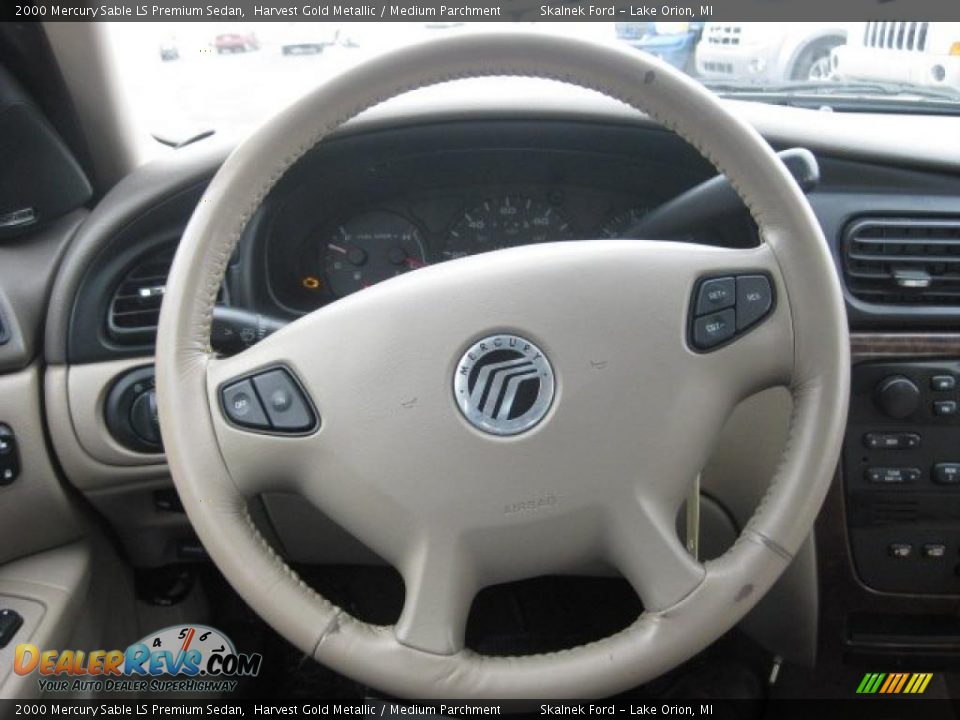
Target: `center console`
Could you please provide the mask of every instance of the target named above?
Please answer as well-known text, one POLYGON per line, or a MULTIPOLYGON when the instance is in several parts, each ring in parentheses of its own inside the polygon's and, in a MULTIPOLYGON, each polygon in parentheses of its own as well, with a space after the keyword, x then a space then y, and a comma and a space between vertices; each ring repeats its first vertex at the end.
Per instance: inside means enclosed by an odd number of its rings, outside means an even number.
POLYGON ((916 594, 960 595, 960 376, 960 362, 929 361, 925 362, 876 362, 853 366, 850 412, 843 454, 844 488, 850 546, 856 572, 863 584, 875 591, 916 594))

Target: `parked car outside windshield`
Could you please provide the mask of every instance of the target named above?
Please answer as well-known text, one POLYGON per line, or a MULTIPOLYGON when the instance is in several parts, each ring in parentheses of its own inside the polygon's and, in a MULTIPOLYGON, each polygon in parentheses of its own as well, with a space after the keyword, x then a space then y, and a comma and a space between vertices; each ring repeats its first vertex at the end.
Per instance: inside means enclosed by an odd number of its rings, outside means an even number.
POLYGON ((398 46, 437 37, 517 29, 578 37, 654 55, 687 73, 720 94, 750 100, 850 110, 905 112, 960 112, 960 23, 913 22, 891 23, 664 22, 450 23, 203 23, 117 23, 110 26, 118 74, 145 135, 185 139, 204 132, 248 132, 324 80, 368 58, 398 46))

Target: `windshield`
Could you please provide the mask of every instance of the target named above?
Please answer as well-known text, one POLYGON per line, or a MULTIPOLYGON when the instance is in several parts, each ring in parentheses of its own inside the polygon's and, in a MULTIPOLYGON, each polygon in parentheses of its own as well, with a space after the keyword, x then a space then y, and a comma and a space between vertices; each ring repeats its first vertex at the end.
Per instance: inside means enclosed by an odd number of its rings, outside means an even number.
POLYGON ((174 145, 208 131, 248 131, 319 83, 370 56, 404 44, 457 33, 521 28, 586 38, 652 54, 691 75, 720 94, 741 99, 846 111, 903 112, 960 112, 960 23, 908 22, 814 23, 649 22, 465 23, 361 22, 349 23, 291 22, 235 23, 111 23, 109 30, 121 83, 140 124, 156 137, 174 145))

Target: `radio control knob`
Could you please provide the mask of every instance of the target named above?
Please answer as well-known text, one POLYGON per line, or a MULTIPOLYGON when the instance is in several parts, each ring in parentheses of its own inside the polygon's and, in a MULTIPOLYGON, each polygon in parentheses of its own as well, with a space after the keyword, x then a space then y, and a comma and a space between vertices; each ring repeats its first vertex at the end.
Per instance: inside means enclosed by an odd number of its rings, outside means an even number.
POLYGON ((875 400, 882 412, 891 418, 900 419, 906 418, 914 414, 920 405, 920 391, 917 385, 909 378, 901 375, 893 375, 885 378, 878 383, 875 390, 875 400))

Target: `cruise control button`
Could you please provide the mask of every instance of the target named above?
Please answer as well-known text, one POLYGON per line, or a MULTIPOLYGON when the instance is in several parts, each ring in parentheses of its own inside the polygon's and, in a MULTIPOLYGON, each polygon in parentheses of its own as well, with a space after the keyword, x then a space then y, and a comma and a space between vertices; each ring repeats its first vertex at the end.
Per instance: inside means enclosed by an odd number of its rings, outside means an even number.
POLYGON ((733 277, 706 279, 700 286, 697 302, 696 312, 697 316, 724 309, 734 306, 736 292, 735 281, 733 277))
POLYGON ((250 380, 242 380, 222 389, 222 398, 223 410, 231 421, 238 425, 258 429, 270 429, 270 423, 261 406, 250 380))
POLYGON ((736 327, 738 331, 742 330, 758 322, 770 311, 773 303, 773 294, 769 279, 762 275, 745 275, 736 278, 736 327))
POLYGON ((315 425, 315 417, 297 385, 286 371, 278 369, 255 376, 253 381, 261 398, 274 429, 284 431, 297 432, 309 430, 315 425))
POLYGON ((930 384, 932 390, 937 391, 947 391, 955 389, 956 385, 956 378, 952 375, 939 375, 931 377, 930 384))
POLYGON ((736 319, 734 310, 729 309, 698 318, 694 322, 693 340, 696 347, 700 349, 708 349, 718 345, 733 337, 736 327, 736 319))
POLYGON ((950 485, 960 484, 960 463, 940 463, 934 466, 933 477, 935 483, 950 485))
POLYGON ((922 546, 922 553, 923 557, 931 559, 938 559, 944 557, 946 553, 946 546, 941 543, 929 543, 922 546))

